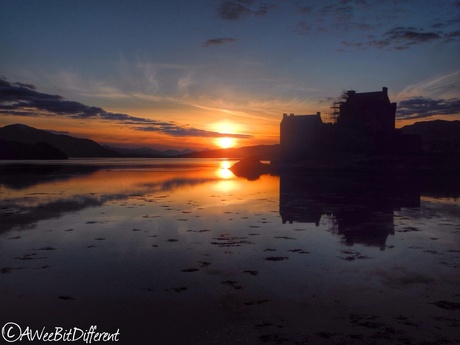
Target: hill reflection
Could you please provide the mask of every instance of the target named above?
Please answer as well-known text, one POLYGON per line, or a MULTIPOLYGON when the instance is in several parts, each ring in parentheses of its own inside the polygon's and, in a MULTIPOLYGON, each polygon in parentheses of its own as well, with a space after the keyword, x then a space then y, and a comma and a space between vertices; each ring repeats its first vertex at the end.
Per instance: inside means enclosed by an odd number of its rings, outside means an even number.
POLYGON ((0 217, 2 221, 0 225, 0 234, 14 228, 23 229, 30 229, 35 227, 39 221, 60 218, 69 214, 77 214, 88 208, 101 206, 116 202, 129 201, 135 197, 146 197, 160 193, 177 191, 208 183, 216 183, 222 180, 215 176, 213 172, 192 170, 188 171, 174 171, 168 166, 169 170, 163 166, 156 165, 157 171, 153 171, 151 166, 147 167, 151 170, 141 170, 142 166, 132 167, 124 166, 86 165, 47 165, 19 164, 2 166, 0 170, 0 217))
POLYGON ((333 231, 343 238, 344 244, 351 245, 359 243, 384 249, 388 235, 394 234, 394 211, 403 207, 420 207, 420 192, 416 183, 406 181, 396 182, 387 179, 361 176, 357 177, 329 176, 307 176, 292 174, 280 174, 280 213, 283 223, 314 223, 318 226, 323 216, 329 217, 333 224, 333 231))
POLYGON ((103 168, 102 167, 90 165, 75 165, 53 164, 49 165, 45 164, 13 164, 9 165, 0 165, 0 184, 8 188, 16 190, 21 190, 33 187, 40 184, 49 183, 57 183, 76 178, 74 177, 89 175, 103 168))

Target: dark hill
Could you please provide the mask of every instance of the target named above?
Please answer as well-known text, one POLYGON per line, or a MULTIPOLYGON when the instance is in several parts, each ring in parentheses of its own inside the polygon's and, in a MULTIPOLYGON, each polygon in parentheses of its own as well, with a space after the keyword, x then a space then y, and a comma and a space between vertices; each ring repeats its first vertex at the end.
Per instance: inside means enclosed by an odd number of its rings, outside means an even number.
POLYGON ((401 128, 402 134, 412 134, 419 135, 421 138, 423 151, 428 152, 460 153, 460 121, 454 121, 434 120, 436 121, 417 122, 411 125, 405 126, 401 128))
POLYGON ((279 155, 279 144, 273 145, 263 145, 251 146, 239 148, 220 149, 214 150, 207 150, 199 152, 195 152, 190 154, 183 155, 180 157, 193 158, 231 158, 240 159, 252 157, 261 160, 271 160, 278 159, 279 155))
POLYGON ((108 149, 119 153, 126 157, 151 158, 157 158, 174 157, 195 152, 189 149, 185 149, 180 151, 178 150, 170 150, 160 151, 145 147, 132 148, 118 147, 109 146, 105 145, 104 147, 108 149))
POLYGON ((76 138, 71 136, 60 134, 54 134, 47 131, 38 129, 21 124, 14 124, 0 128, 0 139, 22 143, 31 144, 35 144, 41 142, 51 145, 65 153, 69 157, 121 157, 122 155, 113 151, 106 149, 92 140, 76 138))
POLYGON ((18 160, 41 159, 67 159, 67 155, 60 150, 54 147, 47 143, 43 142, 36 143, 34 144, 22 143, 0 139, 0 159, 5 160, 18 160))

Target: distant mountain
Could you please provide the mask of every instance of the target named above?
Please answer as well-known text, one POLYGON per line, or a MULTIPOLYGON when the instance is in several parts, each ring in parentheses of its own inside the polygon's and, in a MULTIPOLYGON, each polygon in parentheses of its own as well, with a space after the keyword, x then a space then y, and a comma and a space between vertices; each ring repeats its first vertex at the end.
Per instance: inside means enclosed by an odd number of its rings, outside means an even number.
POLYGON ((23 143, 11 141, 0 139, 0 160, 18 160, 41 159, 68 159, 67 155, 60 150, 56 148, 45 142, 41 142, 33 144, 23 143))
POLYGON ((166 156, 170 157, 183 155, 190 154, 196 152, 196 151, 189 149, 186 149, 182 150, 166 150, 161 152, 166 156))
POLYGON ((42 142, 51 145, 65 153, 69 157, 121 157, 121 154, 105 148, 93 141, 88 139, 83 139, 61 134, 54 134, 47 131, 38 129, 21 124, 14 124, 0 128, 0 138, 9 141, 14 141, 19 143, 34 144, 42 142))
POLYGON ((150 158, 173 157, 190 153, 195 152, 189 149, 179 150, 170 150, 160 151, 145 147, 133 148, 116 147, 108 146, 104 146, 106 148, 119 153, 127 157, 135 157, 150 158))
POLYGON ((435 121, 418 122, 401 128, 402 134, 413 134, 421 136, 422 147, 425 152, 447 152, 454 153, 452 152, 460 153, 460 121, 455 121, 433 120, 435 121))
POLYGON ((220 149, 214 150, 207 150, 199 152, 195 152, 190 154, 183 155, 180 157, 191 158, 231 158, 240 159, 252 157, 261 160, 271 160, 278 159, 279 155, 279 144, 273 145, 263 145, 251 146, 239 148, 220 149))

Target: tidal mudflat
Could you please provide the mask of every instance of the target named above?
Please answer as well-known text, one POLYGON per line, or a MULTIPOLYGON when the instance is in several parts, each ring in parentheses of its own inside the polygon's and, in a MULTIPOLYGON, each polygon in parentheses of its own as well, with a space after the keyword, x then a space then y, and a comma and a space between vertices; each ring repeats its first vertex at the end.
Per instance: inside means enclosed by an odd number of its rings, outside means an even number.
POLYGON ((24 328, 53 330, 57 327, 87 329, 94 325, 100 330, 113 333, 119 330, 119 344, 450 344, 460 343, 460 210, 456 192, 370 179, 352 179, 344 177, 263 176, 253 181, 236 177, 228 170, 232 162, 225 160, 113 160, 71 160, 65 163, 43 162, 39 165, 5 164, 0 165, 0 280, 1 326, 11 321, 24 328))

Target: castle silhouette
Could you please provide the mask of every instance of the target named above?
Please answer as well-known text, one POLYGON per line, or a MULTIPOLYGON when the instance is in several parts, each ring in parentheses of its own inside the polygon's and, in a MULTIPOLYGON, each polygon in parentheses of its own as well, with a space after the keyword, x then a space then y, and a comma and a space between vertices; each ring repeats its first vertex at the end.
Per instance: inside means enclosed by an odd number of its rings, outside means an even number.
POLYGON ((329 153, 345 152, 371 154, 394 154, 419 152, 421 148, 421 142, 419 137, 414 135, 403 135, 395 126, 395 120, 397 104, 390 102, 387 88, 383 86, 382 91, 358 93, 352 90, 343 93, 339 101, 335 102, 331 108, 333 110, 329 115, 329 122, 323 122, 320 112, 312 115, 304 115, 284 114, 280 126, 280 159, 285 162, 302 160, 314 158, 329 153))

